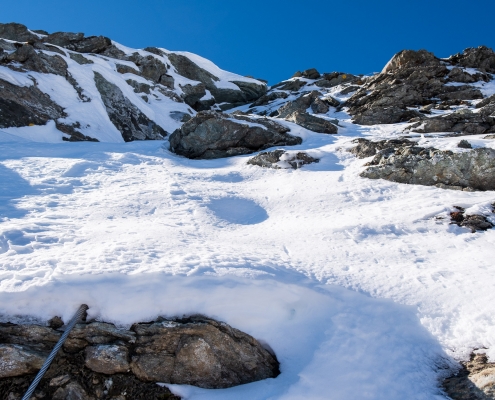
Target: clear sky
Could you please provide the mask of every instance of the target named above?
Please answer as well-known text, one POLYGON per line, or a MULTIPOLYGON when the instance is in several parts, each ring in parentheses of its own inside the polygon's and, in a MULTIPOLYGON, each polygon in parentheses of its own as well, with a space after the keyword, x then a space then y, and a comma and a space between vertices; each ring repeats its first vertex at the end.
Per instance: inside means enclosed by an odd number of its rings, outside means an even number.
POLYGON ((368 73, 380 71, 393 54, 403 49, 428 49, 441 58, 482 44, 495 48, 495 0, 460 1, 456 0, 375 1, 289 0, 252 0, 243 2, 222 0, 97 0, 72 1, 64 0, 19 0, 2 2, 0 22, 20 22, 33 29, 43 29, 51 32, 62 31, 83 32, 89 35, 104 35, 125 45, 138 48, 150 46, 164 47, 170 50, 185 50, 207 57, 225 70, 266 79, 272 84, 290 77, 295 71, 315 67, 321 72, 339 71, 354 73, 368 73))

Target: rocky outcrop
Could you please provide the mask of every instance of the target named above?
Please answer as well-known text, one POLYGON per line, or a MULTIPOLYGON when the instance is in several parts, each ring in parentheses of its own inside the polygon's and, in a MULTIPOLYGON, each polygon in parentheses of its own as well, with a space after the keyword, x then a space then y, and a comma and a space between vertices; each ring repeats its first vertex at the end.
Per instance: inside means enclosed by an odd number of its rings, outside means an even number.
POLYGON ((439 132, 452 132, 461 133, 467 135, 471 135, 495 132, 495 100, 491 100, 489 103, 474 112, 468 109, 461 109, 455 112, 442 116, 427 118, 422 118, 408 127, 408 129, 414 132, 424 133, 439 132))
MULTIPOLYGON (((152 382, 187 384, 207 388, 224 388, 278 376, 278 363, 275 357, 250 336, 224 323, 200 316, 188 318, 171 320, 160 319, 154 322, 134 324, 130 330, 118 328, 111 324, 99 322, 82 323, 75 327, 37 389, 37 393, 44 392, 47 398, 100 398, 105 393, 110 399, 122 394, 125 388, 127 398, 159 398, 154 396, 160 394, 167 398, 170 394, 166 388, 161 388, 152 382), (69 393, 78 393, 79 397, 67 397, 69 393)), ((62 333, 53 327, 30 325, 0 324, 0 397, 16 399, 23 393, 62 333)))
POLYGON ((267 168, 278 169, 298 169, 305 165, 319 162, 319 159, 313 157, 303 152, 293 153, 289 153, 283 150, 276 150, 269 152, 262 152, 248 161, 248 164, 267 168))
POLYGON ((338 127, 329 121, 312 115, 305 112, 297 111, 287 117, 286 120, 293 122, 301 126, 306 129, 319 133, 332 134, 336 134, 338 131, 338 127))
POLYGON ((161 127, 151 120, 126 98, 118 87, 105 79, 100 73, 96 72, 94 74, 95 82, 110 119, 117 129, 121 132, 122 136, 126 142, 137 140, 162 140, 167 134, 161 127))
POLYGON ((346 103, 355 123, 364 125, 385 124, 404 122, 416 117, 421 119, 422 115, 418 112, 407 107, 419 107, 440 101, 457 100, 467 100, 482 99, 483 95, 479 90, 468 85, 455 86, 447 85, 450 71, 447 67, 446 63, 425 50, 414 51, 410 50, 404 50, 395 55, 384 68, 381 73, 369 78, 366 82, 346 103))
POLYGON ((1 24, 0 22, 0 37, 3 38, 14 41, 21 42, 35 41, 39 39, 38 35, 37 35, 32 31, 28 30, 27 26, 17 23, 11 23, 1 24))
POLYGON ((250 118, 245 116, 231 115, 210 111, 202 111, 183 125, 170 136, 170 148, 174 153, 194 159, 198 158, 210 159, 244 154, 248 154, 274 146, 295 145, 302 143, 301 138, 287 134, 287 128, 271 120, 260 118, 250 118))
POLYGON ((454 375, 448 378, 443 381, 443 388, 450 398, 454 400, 486 400, 495 399, 495 363, 489 363, 486 354, 480 353, 472 353, 469 362, 463 362, 460 370, 454 375))
POLYGON ((348 150, 350 152, 359 158, 365 158, 373 156, 378 152, 384 151, 387 153, 394 151, 399 147, 406 145, 408 146, 416 144, 414 142, 404 138, 398 139, 394 139, 377 141, 373 141, 363 138, 359 138, 352 141, 357 144, 348 150))
POLYGON ((372 179, 384 179, 401 183, 416 184, 461 190, 495 190, 495 150, 488 148, 480 148, 459 153, 438 150, 434 148, 427 148, 414 146, 401 146, 394 150, 392 148, 379 152, 367 166, 360 176, 372 179))
MULTIPOLYGON (((243 81, 233 81, 231 82, 239 88, 238 90, 217 87, 215 83, 219 81, 219 78, 199 66, 187 57, 179 54, 170 53, 166 55, 174 67, 179 74, 192 80, 201 82, 207 90, 211 93, 214 98, 216 103, 229 103, 235 106, 249 103, 257 99, 266 93, 267 89, 266 85, 259 83, 243 81)), ((205 92, 203 96, 207 93, 205 92)))
POLYGON ((490 73, 495 75, 495 52, 491 49, 485 46, 480 46, 476 48, 467 48, 461 53, 449 57, 448 61, 452 64, 457 65, 468 68, 476 68, 481 71, 490 73))

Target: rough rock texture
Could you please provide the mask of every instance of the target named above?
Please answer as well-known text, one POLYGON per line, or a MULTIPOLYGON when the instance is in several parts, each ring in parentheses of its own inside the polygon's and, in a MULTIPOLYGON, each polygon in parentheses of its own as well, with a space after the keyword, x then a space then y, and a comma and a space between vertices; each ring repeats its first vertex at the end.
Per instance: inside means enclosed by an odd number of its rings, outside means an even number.
POLYGON ((383 151, 389 152, 396 149, 401 146, 406 145, 413 145, 416 143, 407 139, 395 139, 376 141, 372 141, 367 139, 361 138, 357 139, 353 140, 353 143, 357 143, 357 145, 348 150, 350 152, 359 158, 365 158, 373 156, 378 152, 383 151))
POLYGON ((314 158, 303 152, 293 153, 289 153, 283 150, 276 150, 269 152, 262 152, 249 160, 248 164, 267 168, 280 169, 297 169, 305 165, 319 162, 319 159, 314 158))
POLYGON ((495 74, 495 52, 491 49, 485 46, 480 46, 476 48, 467 48, 461 53, 451 56, 448 60, 450 63, 464 67, 471 68, 476 68, 483 71, 490 73, 495 74))
POLYGON ((6 81, 0 79, 0 128, 16 127, 34 125, 44 125, 50 120, 55 120, 66 116, 62 107, 53 102, 48 95, 39 90, 34 80, 32 86, 16 86, 6 81))
POLYGON ((240 90, 216 88, 215 82, 220 80, 211 73, 200 67, 184 55, 169 53, 168 58, 174 67, 179 74, 193 80, 198 81, 204 84, 206 89, 209 90, 217 103, 231 103, 235 105, 247 104, 257 99, 266 93, 267 89, 266 85, 247 82, 232 81, 240 90))
POLYGON ((396 54, 383 69, 381 73, 370 78, 366 82, 346 103, 355 123, 366 125, 395 123, 408 121, 415 117, 422 118, 421 114, 407 107, 420 107, 437 101, 482 99, 484 97, 479 90, 468 85, 454 86, 447 86, 449 71, 445 62, 437 58, 431 53, 424 50, 415 51, 405 50, 396 54))
POLYGON ((34 33, 30 32, 26 26, 18 23, 5 23, 7 24, 0 23, 0 37, 10 40, 21 42, 33 41, 38 40, 38 36, 34 33))
MULTIPOLYGON (((457 206, 453 207, 457 210, 450 213, 451 223, 463 227, 469 228, 473 234, 477 231, 484 231, 493 228, 494 226, 487 218, 486 216, 478 214, 466 215, 464 208, 457 206)), ((495 212, 495 202, 492 206, 492 212, 495 212)))
POLYGON ((183 125, 170 136, 170 147, 171 151, 189 158, 197 158, 210 159, 251 153, 275 146, 301 144, 301 138, 288 135, 286 127, 269 120, 261 118, 257 119, 208 111, 202 111, 183 125))
POLYGON ((152 121, 145 115, 125 97, 120 89, 115 85, 106 80, 101 74, 95 71, 94 76, 96 86, 100 94, 110 119, 115 126, 122 134, 125 141, 142 140, 162 140, 167 134, 161 127, 152 121))
POLYGON ((309 130, 319 133, 332 134, 337 134, 338 130, 337 126, 327 120, 314 116, 305 112, 297 111, 286 118, 287 120, 295 123, 309 130))
POLYGON ((278 109, 278 113, 276 116, 279 118, 285 118, 291 115, 296 111, 305 112, 319 96, 322 96, 322 93, 318 91, 312 91, 299 96, 296 100, 290 101, 278 109))
POLYGON ((465 134, 479 134, 495 132, 495 101, 493 101, 481 108, 476 112, 466 109, 462 109, 447 115, 422 119, 408 127, 411 131, 420 133, 443 132, 455 132, 465 134))
POLYGON ((486 400, 495 399, 495 363, 489 363, 485 354, 480 353, 478 354, 472 353, 469 362, 463 362, 461 370, 456 374, 444 380, 443 387, 445 391, 452 400, 486 400))
POLYGON ((341 84, 358 82, 362 84, 362 82, 360 82, 360 78, 354 75, 346 73, 338 72, 334 72, 330 73, 324 73, 322 79, 315 82, 315 85, 324 88, 330 88, 341 84))
POLYGON ((434 148, 427 148, 414 146, 402 146, 395 149, 391 148, 386 151, 379 152, 360 176, 372 179, 385 179, 396 182, 412 184, 417 184, 462 190, 495 190, 495 150, 488 148, 480 148, 460 153, 453 153, 449 151, 441 151, 434 148))
POLYGON ((42 38, 43 43, 48 43, 62 47, 63 47, 69 50, 76 51, 80 53, 101 53, 113 44, 109 38, 102 36, 96 36, 84 37, 84 33, 57 32, 42 38))
MULTIPOLYGON (((279 372, 277 359, 266 350, 252 337, 223 323, 199 316, 173 320, 160 319, 154 322, 133 325, 130 330, 120 329, 109 323, 95 322, 78 324, 48 370, 35 395, 45 394, 45 398, 64 399, 116 398, 120 395, 124 399, 174 398, 166 388, 162 388, 151 382, 158 382, 194 385, 206 388, 224 388, 277 376, 279 372)), ((30 325, 0 324, 0 398, 19 399, 59 338, 62 332, 50 327, 30 325)))

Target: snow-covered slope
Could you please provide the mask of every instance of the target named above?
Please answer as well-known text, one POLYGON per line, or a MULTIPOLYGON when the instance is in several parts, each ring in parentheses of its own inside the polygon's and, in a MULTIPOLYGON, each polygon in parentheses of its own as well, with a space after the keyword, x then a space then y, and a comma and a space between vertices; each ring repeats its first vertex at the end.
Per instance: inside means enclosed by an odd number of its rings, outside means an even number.
MULTIPOLYGON (((482 214, 495 224, 491 205, 495 199, 494 191, 459 191, 360 178, 364 162, 347 151, 355 138, 387 139, 405 135, 413 122, 369 125, 355 125, 343 102, 374 79, 339 73, 322 78, 308 72, 271 88, 265 97, 231 110, 271 116, 304 140, 300 145, 284 148, 289 154, 303 151, 321 161, 296 170, 268 169, 246 164, 250 155, 213 160, 190 160, 170 152, 167 140, 124 143, 110 120, 91 73, 97 72, 116 85, 141 112, 168 132, 182 124, 167 113, 173 111, 195 114, 191 107, 152 89, 147 103, 126 83, 127 78, 151 85, 150 80, 116 72, 118 60, 84 54, 93 64, 79 64, 64 56, 70 72, 92 101, 86 104, 64 77, 15 71, 2 65, 0 78, 16 86, 31 85, 33 76, 40 88, 66 107, 65 123, 81 122, 81 133, 109 143, 39 143, 61 141, 55 120, 42 126, 9 128, 0 130, 0 312, 2 321, 46 320, 58 314, 67 320, 80 303, 88 303, 90 317, 125 325, 157 317, 201 313, 223 320, 263 341, 274 350, 281 364, 280 377, 224 390, 209 390, 173 385, 171 390, 187 399, 442 399, 441 379, 455 371, 456 361, 466 360, 473 349, 482 349, 495 361, 495 271, 492 264, 495 229, 473 233, 449 222, 448 215, 457 206, 465 207, 467 213, 482 214), (314 90, 320 91, 304 112, 338 125, 338 135, 318 134, 280 116, 280 110, 314 90), (80 116, 91 118, 87 128, 80 116)), ((420 145, 459 152, 459 137, 442 132, 427 135, 413 132, 409 137, 420 145)), ((178 53, 218 78, 218 89, 230 90, 235 77, 188 53, 178 53)), ((426 119, 476 107, 481 98, 424 113, 426 119)), ((482 134, 466 136, 473 147, 495 148, 495 141, 482 134)), ((172 66, 167 71, 174 79, 174 94, 185 95, 176 88, 191 83, 172 66)), ((483 72, 492 79, 473 83, 486 97, 495 93, 491 73, 483 72)), ((122 53, 156 57, 154 52, 129 49, 113 43, 122 53)), ((166 64, 169 53, 163 50, 160 60, 166 64)), ((409 110, 419 113, 419 105, 409 110)))

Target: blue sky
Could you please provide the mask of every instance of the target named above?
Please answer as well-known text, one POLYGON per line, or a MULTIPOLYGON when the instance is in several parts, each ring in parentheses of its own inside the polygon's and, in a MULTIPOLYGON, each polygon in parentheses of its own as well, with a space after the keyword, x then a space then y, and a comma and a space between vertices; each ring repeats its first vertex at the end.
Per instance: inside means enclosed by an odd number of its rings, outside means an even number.
POLYGON ((218 0, 145 0, 141 1, 121 0, 94 0, 76 1, 46 0, 39 2, 28 0, 18 0, 2 3, 0 22, 20 22, 33 29, 44 29, 50 32, 61 31, 83 32, 89 35, 103 35, 131 47, 159 46, 172 50, 186 50, 206 57, 224 69, 244 75, 251 75, 269 80, 272 84, 290 77, 295 71, 315 67, 321 72, 340 71, 354 73, 369 73, 380 70, 394 53, 403 49, 427 49, 442 57, 482 44, 495 48, 494 18, 495 0, 461 1, 416 0, 412 1, 332 1, 314 0, 310 1, 252 0, 245 2, 218 0))

